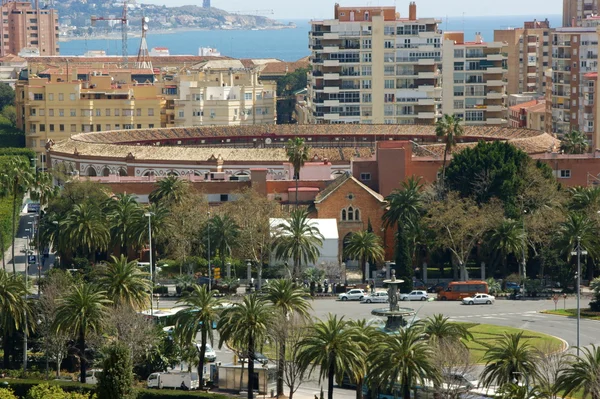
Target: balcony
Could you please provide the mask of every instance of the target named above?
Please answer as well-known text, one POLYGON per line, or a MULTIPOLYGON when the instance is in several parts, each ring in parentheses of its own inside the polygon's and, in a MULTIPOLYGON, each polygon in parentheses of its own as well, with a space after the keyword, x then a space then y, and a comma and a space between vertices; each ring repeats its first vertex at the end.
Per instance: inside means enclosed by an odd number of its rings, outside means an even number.
POLYGON ((339 33, 337 33, 325 32, 323 35, 323 40, 335 40, 339 39, 339 33))
POLYGON ((506 96, 505 95, 505 94, 501 92, 489 92, 486 94, 486 98, 489 99, 501 99, 506 96))
POLYGON ((487 86, 497 86, 495 87, 504 86, 506 83, 504 81, 500 80, 488 80, 486 83, 487 86))
POLYGON ((418 78, 421 79, 436 79, 439 75, 435 72, 418 72, 418 78))
POLYGON ((501 54, 488 54, 486 58, 488 62, 489 61, 501 61, 505 59, 506 57, 505 55, 501 54))
POLYGON ((352 84, 344 83, 341 85, 341 89, 344 90, 360 90, 360 85, 358 84, 352 84))
POLYGON ((339 100, 324 100, 323 105, 327 107, 336 107, 340 105, 340 104, 339 100))
POLYGON ((506 125, 508 121, 506 120, 508 119, 500 118, 487 118, 486 120, 486 124, 489 125, 506 125))
POLYGON ((486 112, 503 112, 507 110, 507 108, 501 105, 488 105, 486 110, 488 111, 486 112))
POLYGON ((584 113, 584 120, 594 120, 594 115, 589 113, 584 113))
POLYGON ((585 99, 584 100, 584 106, 590 106, 594 105, 594 101, 593 100, 585 99))
POLYGON ((492 74, 500 74, 504 73, 504 69, 501 67, 488 67, 485 71, 485 73, 492 74))
POLYGON ((325 120, 331 121, 335 120, 339 120, 340 116, 339 113, 326 113, 323 115, 324 119, 325 120))
POLYGON ((423 106, 431 106, 435 105, 435 100, 432 98, 427 98, 423 99, 418 99, 418 105, 423 106))
POLYGON ((323 47, 323 51, 327 53, 331 53, 338 52, 339 50, 339 46, 335 45, 327 45, 323 47))
POLYGON ((434 119, 435 117, 435 113, 433 112, 419 112, 417 116, 418 119, 434 119))
POLYGON ((325 80, 339 80, 340 78, 340 74, 338 73, 326 73, 323 75, 325 80))
POLYGON ((325 60, 323 61, 324 67, 338 67, 340 64, 339 60, 325 60))
POLYGON ((436 60, 432 58, 425 59, 423 58, 419 58, 417 64, 420 65, 424 66, 431 65, 435 65, 436 60))
POLYGON ((594 133, 595 130, 593 126, 584 126, 584 132, 587 133, 594 133))
POLYGON ((324 93, 330 93, 328 94, 335 93, 339 93, 340 89, 340 87, 336 86, 327 86, 323 88, 324 93))

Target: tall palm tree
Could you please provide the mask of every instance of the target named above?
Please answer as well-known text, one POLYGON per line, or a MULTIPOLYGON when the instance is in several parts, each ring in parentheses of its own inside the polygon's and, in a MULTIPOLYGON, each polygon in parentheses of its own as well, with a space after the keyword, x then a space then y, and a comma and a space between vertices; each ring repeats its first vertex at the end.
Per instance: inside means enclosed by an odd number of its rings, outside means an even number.
POLYGON ((360 334, 359 342, 363 345, 363 353, 359 362, 349 365, 349 375, 356 379, 352 382, 356 382, 356 399, 363 399, 363 387, 365 378, 369 370, 369 365, 367 361, 367 353, 372 346, 377 345, 380 334, 373 326, 368 324, 367 320, 363 319, 353 320, 349 322, 351 327, 356 329, 358 334, 360 334))
POLYGON ((347 258, 359 259, 361 266, 363 284, 366 280, 367 276, 365 274, 366 263, 368 259, 372 262, 380 262, 384 260, 385 254, 382 244, 381 238, 372 232, 366 231, 359 231, 346 238, 344 245, 344 256, 347 258))
POLYGON ((462 122, 461 118, 451 115, 445 114, 441 119, 437 121, 435 131, 437 137, 442 139, 445 145, 444 152, 443 163, 442 182, 445 182, 445 176, 447 155, 456 145, 456 140, 464 134, 464 129, 461 123, 462 122))
POLYGON ((569 133, 565 134, 561 142, 560 149, 568 154, 581 154, 586 153, 589 147, 589 143, 586 136, 582 131, 574 130, 569 133))
POLYGON ((277 234, 274 241, 274 251, 276 259, 286 261, 291 258, 293 264, 292 277, 298 277, 300 273, 302 265, 316 262, 320 253, 324 238, 317 227, 308 218, 308 211, 297 209, 291 212, 290 216, 286 221, 276 226, 277 234))
POLYGON ((228 215, 220 216, 222 215, 215 215, 208 221, 209 225, 209 230, 211 242, 219 251, 219 255, 222 263, 222 270, 225 270, 226 257, 231 255, 232 247, 237 241, 240 235, 240 228, 233 218, 228 215))
POLYGON ((151 246, 153 252, 152 256, 153 264, 150 266, 154 272, 154 266, 156 262, 157 247, 156 242, 163 242, 168 236, 172 226, 170 209, 161 202, 158 203, 152 203, 149 207, 145 209, 143 214, 137 221, 137 225, 133 229, 137 238, 137 245, 141 246, 149 244, 149 220, 150 219, 151 234, 152 241, 151 246), (150 214, 150 218, 146 217, 146 214, 150 214))
POLYGON ((521 222, 511 219, 503 219, 500 223, 493 228, 488 234, 487 245, 502 256, 502 273, 504 279, 507 275, 507 257, 512 254, 517 256, 526 251, 526 234, 521 222))
POLYGON ((27 158, 21 157, 13 157, 8 163, 7 168, 0 177, 3 188, 5 192, 12 196, 12 255, 13 273, 16 273, 15 254, 16 225, 17 219, 17 211, 21 204, 17 204, 17 199, 26 192, 27 192, 34 182, 35 175, 32 171, 30 163, 27 158))
POLYGON ((583 211, 583 212, 592 210, 595 213, 600 207, 600 187, 573 187, 568 189, 571 196, 568 208, 572 211, 583 211))
POLYGON ((168 176, 165 178, 161 179, 156 182, 155 188, 149 195, 149 201, 152 203, 164 202, 166 206, 170 206, 174 203, 178 203, 183 199, 184 195, 188 192, 189 186, 188 182, 179 178, 176 176, 168 176))
POLYGON ((457 344, 467 339, 472 339, 473 337, 467 328, 462 324, 450 322, 448 318, 441 314, 437 314, 427 318, 422 324, 423 331, 428 340, 433 343, 444 341, 448 342, 449 341, 454 342, 457 344))
POLYGON ((107 200, 105 205, 110 231, 111 241, 111 245, 118 246, 122 255, 126 255, 129 248, 133 245, 136 240, 136 228, 139 224, 140 220, 143 216, 143 212, 134 195, 120 193, 107 200))
POLYGON ((138 266, 136 261, 129 262, 125 254, 119 257, 111 256, 112 262, 102 265, 96 270, 97 282, 98 286, 105 292, 107 297, 113 304, 117 308, 123 306, 130 307, 136 310, 140 310, 145 309, 149 302, 150 298, 149 293, 151 285, 149 279, 149 274, 141 271, 138 266))
POLYGON ((503 386, 510 383, 515 379, 518 380, 524 375, 528 375, 533 380, 537 378, 538 372, 537 363, 537 352, 528 342, 523 340, 523 332, 513 334, 506 334, 492 346, 487 349, 483 359, 485 365, 481 375, 481 381, 484 387, 489 387, 493 385, 503 386))
POLYGON ((600 254, 599 249, 600 242, 599 235, 599 228, 597 223, 584 213, 576 212, 569 212, 565 221, 560 224, 558 234, 556 238, 556 243, 559 249, 566 255, 567 259, 571 259, 571 253, 576 246, 579 240, 580 245, 584 248, 593 259, 597 259, 600 254))
POLYGON ((333 390, 334 380, 341 381, 345 372, 353 372, 351 365, 362 362, 364 358, 364 348, 361 332, 342 317, 338 319, 337 315, 329 315, 327 319, 316 322, 311 328, 307 336, 298 343, 300 350, 297 358, 298 366, 312 372, 319 366, 319 380, 328 379, 328 399, 333 399, 333 390))
POLYGON ((112 302, 106 298, 106 292, 98 290, 95 285, 87 283, 83 283, 75 286, 59 300, 55 320, 53 326, 54 331, 61 331, 75 334, 78 341, 80 360, 80 381, 86 384, 86 378, 87 360, 85 355, 86 341, 87 333, 100 331, 104 321, 108 314, 108 307, 112 302))
POLYGON ((22 329, 23 325, 34 326, 34 322, 27 323, 26 319, 31 317, 33 313, 26 298, 27 288, 25 282, 21 276, 14 274, 10 275, 4 270, 0 270, 0 325, 3 332, 3 349, 4 353, 3 362, 3 368, 7 370, 10 366, 10 357, 11 347, 15 344, 11 339, 12 334, 16 331, 22 329))
MULTIPOLYGON (((266 290, 266 294, 265 298, 270 302, 281 315, 280 323, 284 324, 295 313, 305 318, 309 317, 310 304, 305 298, 305 292, 300 288, 295 286, 290 279, 278 279, 270 282, 266 290)), ((277 396, 284 395, 284 365, 286 353, 286 335, 287 330, 285 327, 280 329, 279 333, 276 337, 279 342, 277 378, 277 396)))
POLYGON ((567 397, 576 392, 581 392, 583 398, 591 397, 593 399, 600 399, 600 348, 593 344, 590 348, 581 348, 581 356, 569 355, 573 359, 559 376, 556 382, 558 392, 563 392, 563 397, 567 397))
POLYGON ((34 178, 30 193, 31 199, 36 201, 40 203, 41 208, 45 207, 49 202, 59 194, 60 190, 59 186, 54 185, 53 181, 53 177, 49 173, 43 172, 39 172, 34 178))
POLYGON ((182 304, 186 307, 178 312, 177 311, 174 335, 184 347, 189 347, 195 345, 195 338, 199 331, 201 338, 201 343, 198 352, 198 373, 202 385, 204 381, 202 377, 208 340, 213 341, 213 334, 212 325, 218 321, 220 312, 222 307, 222 300, 214 295, 217 291, 209 291, 207 286, 192 285, 193 290, 185 295, 178 303, 182 304))
POLYGON ((422 336, 422 328, 416 324, 412 326, 401 330, 396 334, 387 334, 381 333, 378 345, 374 346, 368 357, 368 361, 371 366, 367 379, 371 386, 390 389, 395 389, 396 383, 401 386, 403 399, 410 399, 411 387, 418 383, 423 384, 427 380, 439 385, 441 378, 439 372, 434 362, 434 356, 433 347, 422 336))
POLYGON ((286 145, 286 152, 289 161, 292 165, 294 169, 294 178, 296 182, 296 208, 298 208, 298 183, 299 179, 300 171, 309 157, 310 147, 307 146, 303 138, 296 137, 292 139, 289 139, 286 145))
POLYGON ((255 293, 244 297, 243 301, 235 304, 231 307, 224 310, 218 323, 218 329, 220 333, 220 337, 219 348, 226 342, 232 342, 234 346, 243 348, 247 351, 248 367, 248 399, 253 399, 253 384, 255 351, 257 344, 262 343, 270 327, 273 317, 273 311, 272 307, 265 299, 261 298, 255 293))
POLYGON ((72 209, 63 221, 59 222, 60 232, 69 243, 70 246, 76 250, 89 256, 91 261, 95 263, 96 256, 96 252, 106 250, 110 240, 110 234, 107 221, 99 206, 91 203, 86 202, 74 205, 72 209))
POLYGON ((395 254, 396 266, 399 268, 400 272, 398 277, 404 279, 406 285, 402 288, 411 290, 412 286, 412 256, 409 249, 409 237, 411 229, 410 225, 418 224, 423 210, 423 195, 421 192, 422 185, 419 178, 411 177, 401 184, 401 188, 393 191, 386 199, 388 206, 382 218, 385 228, 395 227, 397 231, 396 234, 396 249, 395 254))

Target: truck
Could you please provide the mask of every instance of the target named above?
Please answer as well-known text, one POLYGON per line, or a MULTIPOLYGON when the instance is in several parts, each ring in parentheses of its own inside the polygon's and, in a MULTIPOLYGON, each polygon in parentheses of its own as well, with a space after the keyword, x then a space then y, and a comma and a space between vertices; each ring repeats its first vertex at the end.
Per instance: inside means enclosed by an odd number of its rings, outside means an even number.
POLYGON ((197 390, 200 386, 197 372, 176 372, 173 371, 169 372, 157 372, 150 374, 147 380, 147 388, 170 389, 197 390))

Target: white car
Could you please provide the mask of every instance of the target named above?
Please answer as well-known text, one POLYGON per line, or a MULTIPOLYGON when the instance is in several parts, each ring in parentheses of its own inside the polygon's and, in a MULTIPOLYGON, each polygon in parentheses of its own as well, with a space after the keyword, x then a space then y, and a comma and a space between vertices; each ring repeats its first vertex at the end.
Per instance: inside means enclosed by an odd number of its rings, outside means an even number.
POLYGON ((462 303, 468 305, 482 304, 486 304, 490 305, 494 303, 495 301, 495 297, 491 295, 485 294, 477 294, 472 297, 467 297, 462 300, 462 303))
POLYGON ((362 298, 361 303, 387 303, 389 300, 388 294, 385 290, 380 292, 376 292, 372 294, 367 295, 362 298))
POLYGON ((365 291, 362 289, 352 289, 347 292, 339 295, 339 300, 343 301, 354 300, 362 300, 366 295, 365 291))
POLYGON ((429 299, 428 294, 426 291, 420 290, 415 290, 407 294, 400 294, 400 295, 399 299, 403 301, 425 301, 429 299))
MULTIPOLYGON (((216 359, 216 353, 210 344, 206 343, 205 354, 205 359, 209 362, 214 362, 216 359)), ((201 343, 196 343, 196 347, 199 352, 201 348, 201 343)))

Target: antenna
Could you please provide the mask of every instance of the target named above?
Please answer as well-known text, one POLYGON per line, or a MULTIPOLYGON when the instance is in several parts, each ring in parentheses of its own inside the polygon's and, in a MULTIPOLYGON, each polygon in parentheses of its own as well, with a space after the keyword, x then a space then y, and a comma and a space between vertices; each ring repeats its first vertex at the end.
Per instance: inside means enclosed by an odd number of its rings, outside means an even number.
POLYGON ((140 45, 137 58, 137 61, 134 66, 138 69, 153 69, 151 61, 149 56, 148 47, 146 39, 147 32, 149 28, 149 18, 146 16, 142 16, 142 33, 140 45))

